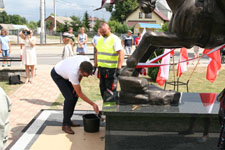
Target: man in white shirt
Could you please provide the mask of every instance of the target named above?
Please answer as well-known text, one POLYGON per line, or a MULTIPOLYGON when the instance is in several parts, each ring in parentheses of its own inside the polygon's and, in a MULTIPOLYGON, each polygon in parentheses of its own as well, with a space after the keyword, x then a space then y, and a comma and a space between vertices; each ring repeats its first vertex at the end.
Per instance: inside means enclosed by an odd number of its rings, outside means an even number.
POLYGON ((11 102, 9 98, 2 88, 0 86, 0 150, 4 150, 6 147, 8 139, 9 120, 9 116, 11 109, 11 102))
POLYGON ((74 134, 74 132, 71 128, 71 126, 75 127, 76 126, 81 126, 78 124, 76 124, 71 121, 71 118, 73 114, 74 108, 79 97, 91 105, 96 113, 98 114, 99 112, 98 106, 92 101, 83 93, 81 89, 80 82, 81 81, 83 77, 87 77, 90 75, 92 75, 93 67, 88 57, 84 56, 73 56, 75 57, 70 57, 57 63, 51 72, 52 79, 54 80, 61 92, 65 99, 64 103, 63 114, 63 123, 62 130, 67 133, 70 134, 74 134))

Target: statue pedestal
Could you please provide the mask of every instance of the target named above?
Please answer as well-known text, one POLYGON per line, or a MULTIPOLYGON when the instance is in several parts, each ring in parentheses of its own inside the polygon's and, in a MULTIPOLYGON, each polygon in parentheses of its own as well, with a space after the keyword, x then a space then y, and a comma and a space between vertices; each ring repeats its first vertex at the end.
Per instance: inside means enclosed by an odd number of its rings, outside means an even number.
MULTIPOLYGON (((197 138, 201 137, 205 127, 205 125, 210 124, 209 132, 215 132, 219 132, 220 128, 219 124, 217 119, 218 117, 219 102, 213 100, 212 108, 208 108, 209 105, 206 106, 201 99, 199 93, 182 93, 182 96, 179 102, 179 106, 162 105, 164 106, 152 105, 138 105, 142 106, 132 111, 132 105, 104 105, 103 110, 104 115, 106 115, 106 133, 105 150, 117 150, 119 149, 124 150, 139 149, 143 150, 156 149, 168 149, 176 145, 185 146, 185 144, 190 143, 194 145, 197 143, 197 138), (195 119, 193 131, 197 133, 189 136, 179 135, 178 132, 187 130, 189 127, 191 118, 193 120, 194 117, 195 119), (203 120, 208 120, 208 123, 203 120)), ((213 147, 215 148, 218 140, 219 134, 217 133, 215 137, 210 139, 210 144, 214 143, 213 147)), ((212 146, 205 146, 204 149, 213 149, 212 146)), ((191 149, 195 149, 195 147, 191 147, 191 149)), ((196 150, 200 147, 198 146, 196 150)))

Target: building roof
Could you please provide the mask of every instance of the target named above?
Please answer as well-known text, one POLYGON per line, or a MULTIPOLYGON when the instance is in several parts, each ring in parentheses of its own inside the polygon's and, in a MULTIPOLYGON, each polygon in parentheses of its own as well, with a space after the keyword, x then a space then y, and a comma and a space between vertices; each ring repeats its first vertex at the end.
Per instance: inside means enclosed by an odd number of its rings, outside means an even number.
POLYGON ((21 25, 7 24, 0 24, 0 27, 5 29, 8 30, 18 30, 23 29, 27 29, 29 28, 25 25, 21 25))
POLYGON ((165 10, 169 12, 171 12, 171 10, 169 9, 160 2, 158 1, 157 0, 156 7, 159 11, 161 10, 165 10))
POLYGON ((141 29, 142 28, 150 28, 161 29, 161 25, 160 24, 156 24, 142 23, 138 23, 141 29))
MULTIPOLYGON (((154 9, 155 14, 159 16, 162 20, 167 21, 169 21, 169 19, 163 14, 156 9, 154 9)), ((134 12, 138 9, 140 8, 138 7, 132 11, 127 17, 127 18, 134 12)))
POLYGON ((165 21, 169 21, 169 19, 164 15, 156 9, 154 9, 154 12, 161 18, 165 21))
MULTIPOLYGON (((70 17, 56 16, 56 21, 61 24, 65 24, 67 21, 68 23, 73 21, 70 17)), ((50 17, 54 18, 54 16, 50 16, 45 19, 46 20, 50 17)))

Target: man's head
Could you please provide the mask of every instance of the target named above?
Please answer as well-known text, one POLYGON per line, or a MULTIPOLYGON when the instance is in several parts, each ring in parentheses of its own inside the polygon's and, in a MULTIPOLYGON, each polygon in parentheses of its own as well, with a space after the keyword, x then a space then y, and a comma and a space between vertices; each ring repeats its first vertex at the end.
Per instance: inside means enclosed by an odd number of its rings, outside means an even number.
POLYGON ((93 67, 91 63, 87 61, 85 61, 80 64, 80 68, 79 68, 81 76, 88 77, 90 75, 92 75, 93 67))
POLYGON ((73 28, 71 27, 68 28, 68 33, 72 34, 73 32, 73 28))
POLYGON ((109 36, 111 33, 109 25, 105 22, 101 22, 99 25, 99 30, 102 36, 105 37, 109 36))
POLYGON ((138 33, 138 37, 141 37, 141 33, 138 33))
POLYGON ((129 37, 132 33, 132 31, 130 30, 128 30, 128 35, 129 37))

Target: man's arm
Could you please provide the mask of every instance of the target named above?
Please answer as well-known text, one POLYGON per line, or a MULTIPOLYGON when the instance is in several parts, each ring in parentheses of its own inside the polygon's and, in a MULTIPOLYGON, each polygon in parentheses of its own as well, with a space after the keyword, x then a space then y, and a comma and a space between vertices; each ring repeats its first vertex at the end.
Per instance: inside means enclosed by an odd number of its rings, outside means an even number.
POLYGON ((124 51, 122 50, 121 50, 117 51, 117 52, 119 56, 118 60, 118 64, 117 68, 120 69, 121 69, 123 64, 124 58, 124 51))
POLYGON ((94 67, 97 67, 97 59, 98 51, 96 51, 96 53, 94 57, 94 67))
POLYGON ((92 101, 82 92, 81 87, 80 85, 73 85, 73 87, 77 95, 86 102, 91 105, 92 105, 93 108, 96 113, 98 114, 99 112, 98 106, 92 101))

